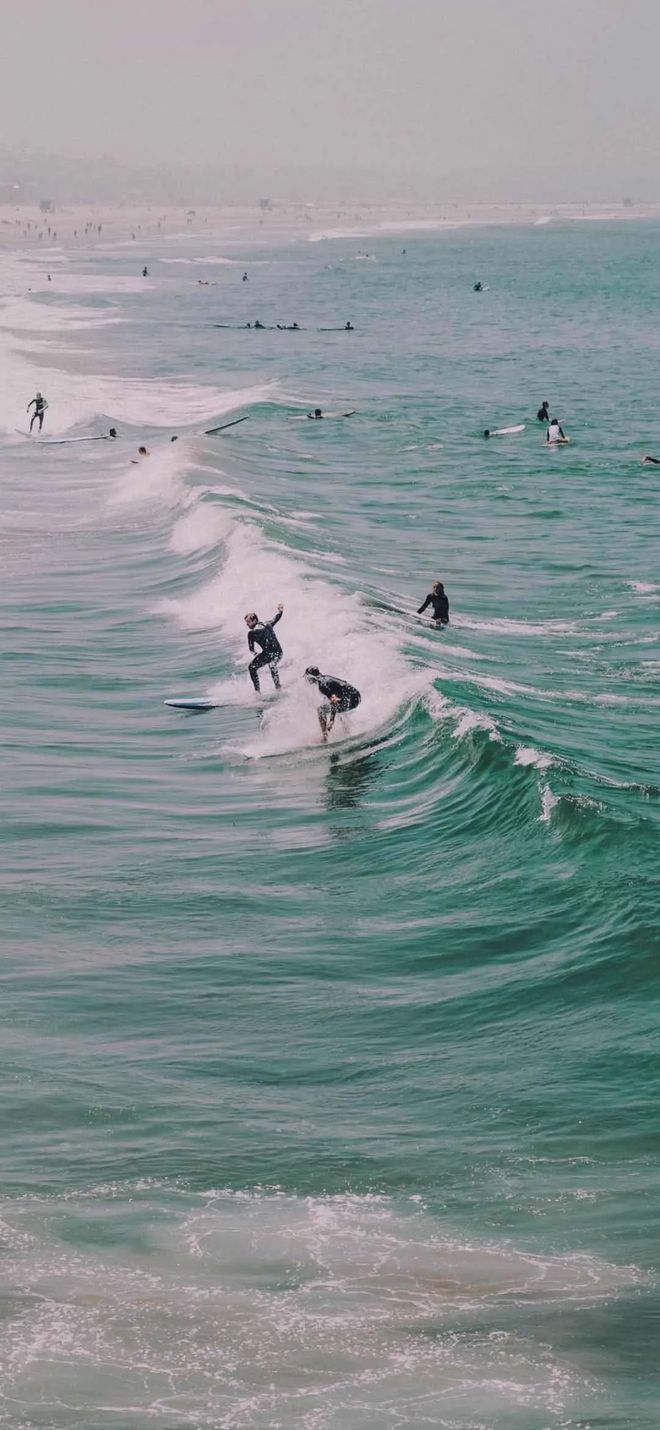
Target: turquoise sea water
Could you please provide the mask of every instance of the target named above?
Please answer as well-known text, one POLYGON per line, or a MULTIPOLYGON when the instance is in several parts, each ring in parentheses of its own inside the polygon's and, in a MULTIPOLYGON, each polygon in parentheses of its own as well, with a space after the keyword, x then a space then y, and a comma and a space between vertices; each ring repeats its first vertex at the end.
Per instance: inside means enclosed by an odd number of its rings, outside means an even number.
POLYGON ((456 1430, 648 1430, 659 1422, 658 897, 660 601, 658 470, 638 464, 645 450, 660 456, 658 226, 625 223, 255 244, 188 235, 137 253, 132 246, 1 259, 3 680, 2 967, 0 1423, 15 1427, 300 1427, 311 1430, 438 1426, 456 1430), (268 617, 282 600, 283 697, 258 711, 246 676, 245 610, 268 617), (303 670, 310 662, 358 684, 364 702, 324 749, 303 670), (118 442, 36 447, 15 433, 37 386, 50 400, 44 436, 80 436, 118 426, 118 442), (446 582, 453 621, 440 633, 413 614, 435 577, 446 582), (569 448, 547 452, 534 413, 545 397, 572 437, 569 448), (199 719, 165 709, 164 697, 212 692, 227 705, 199 719), (245 332, 212 327, 255 320, 306 324, 305 332, 245 332), (294 420, 315 404, 357 415, 317 424, 294 420), (244 412, 251 420, 215 439, 194 434, 244 412), (523 421, 522 435, 484 442, 482 429, 523 421), (315 331, 351 319, 355 334, 315 331), (129 461, 142 441, 152 453, 139 467, 129 461))

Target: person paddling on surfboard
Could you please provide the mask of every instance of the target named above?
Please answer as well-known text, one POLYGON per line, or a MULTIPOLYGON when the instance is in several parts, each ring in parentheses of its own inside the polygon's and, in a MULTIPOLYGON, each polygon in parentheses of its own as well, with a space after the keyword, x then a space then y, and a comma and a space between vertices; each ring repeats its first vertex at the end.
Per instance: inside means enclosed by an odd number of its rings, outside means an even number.
POLYGON ((31 407, 34 406, 34 412, 31 419, 29 429, 31 434, 35 420, 39 421, 39 433, 42 429, 45 412, 48 406, 47 400, 43 396, 41 392, 37 392, 35 397, 27 406, 26 411, 29 412, 31 407))
POLYGON ((332 728, 337 714, 345 713, 358 707, 361 701, 360 692, 347 682, 338 678, 321 674, 319 667, 311 666, 305 669, 305 678, 311 684, 316 684, 320 692, 325 698, 318 710, 318 715, 323 742, 327 741, 328 734, 332 728))
POLYGON ((433 610, 432 620, 437 624, 447 624, 449 620, 449 603, 445 592, 443 582, 435 581, 432 585, 431 591, 416 613, 422 615, 430 604, 433 610))
POLYGON ((250 652, 254 652, 255 644, 261 649, 249 664, 248 671, 256 692, 260 693, 259 670, 265 666, 269 666, 275 689, 280 689, 280 682, 278 664, 283 655, 283 650, 273 628, 281 618, 284 608, 280 603, 274 616, 269 622, 261 622, 255 612, 250 612, 245 615, 245 622, 248 627, 247 641, 250 652))
POLYGON ((558 420, 554 416, 551 420, 546 433, 546 444, 551 445, 567 444, 570 440, 565 434, 558 420))

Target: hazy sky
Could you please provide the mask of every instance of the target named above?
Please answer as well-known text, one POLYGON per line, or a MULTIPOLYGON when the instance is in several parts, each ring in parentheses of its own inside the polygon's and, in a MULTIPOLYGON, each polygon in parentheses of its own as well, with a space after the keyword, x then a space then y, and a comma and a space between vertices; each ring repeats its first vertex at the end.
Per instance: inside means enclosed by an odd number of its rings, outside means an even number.
POLYGON ((0 135, 4 146, 77 156, 104 154, 135 164, 242 164, 264 171, 313 164, 411 177, 450 178, 477 197, 526 191, 539 197, 565 189, 565 197, 636 195, 660 198, 659 148, 660 126, 660 4, 655 0, 357 0, 40 0, 4 0, 0 68, 0 135))

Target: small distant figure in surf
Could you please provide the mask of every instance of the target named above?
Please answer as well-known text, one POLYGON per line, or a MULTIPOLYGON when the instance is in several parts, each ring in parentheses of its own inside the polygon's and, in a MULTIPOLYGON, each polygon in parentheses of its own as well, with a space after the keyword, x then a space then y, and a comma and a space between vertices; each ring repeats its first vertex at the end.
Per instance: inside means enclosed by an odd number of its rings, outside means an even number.
POLYGON ((479 293, 484 291, 483 285, 481 281, 477 281, 473 286, 473 291, 479 293))
POLYGON ((265 666, 269 666, 274 686, 278 691, 281 687, 278 668, 278 664, 283 655, 283 650, 273 628, 280 621, 284 608, 283 604, 279 604, 275 616, 268 622, 261 622, 255 612, 250 612, 245 615, 245 622, 248 627, 247 641, 250 652, 254 652, 255 644, 260 647, 260 651, 249 664, 248 671, 256 693, 260 693, 259 670, 265 666))
POLYGON ((354 331, 354 328, 349 319, 345 324, 344 331, 354 331))
POLYGON ((361 702, 360 692, 346 681, 338 678, 321 674, 319 667, 311 666, 305 669, 305 677, 309 684, 316 684, 320 692, 325 698, 323 703, 317 708, 322 740, 325 743, 332 728, 337 714, 343 714, 356 708, 361 702))
POLYGON ((247 272, 244 272, 242 276, 242 282, 245 282, 244 283, 248 281, 248 276, 247 272))
POLYGON ((323 413, 321 407, 316 407, 313 412, 308 412, 307 415, 308 419, 313 420, 323 420, 323 413))
POLYGON ((571 438, 567 438, 558 420, 552 417, 546 433, 546 445, 556 445, 565 444, 569 442, 571 438))
POLYGON ((147 278, 149 275, 147 266, 146 265, 143 267, 142 274, 143 278, 147 278))
POLYGON ((111 427, 107 435, 107 439, 116 439, 118 434, 117 433, 117 428, 111 427))
POLYGON ((548 401, 544 401, 539 409, 537 413, 537 420, 542 423, 549 424, 550 422, 550 413, 548 401))
POLYGON ((138 449, 138 457, 131 459, 131 463, 137 465, 145 458, 151 456, 146 446, 140 446, 138 449))
POLYGON ((656 465, 660 466, 660 458, 655 457, 651 455, 646 455, 641 458, 641 465, 656 465))
POLYGON ((442 582, 434 581, 431 590, 416 613, 422 615, 428 606, 432 606, 433 613, 432 617, 433 623, 445 625, 449 622, 449 602, 442 582))
POLYGON ((31 435, 35 420, 39 423, 38 431, 41 432, 43 425, 45 412, 48 406, 48 401, 42 396, 41 392, 37 392, 35 397, 27 406, 26 410, 29 414, 30 408, 34 406, 34 412, 30 421, 30 425, 29 430, 31 435))
POLYGON ((48 282, 52 282, 52 277, 50 273, 47 276, 47 280, 48 282))

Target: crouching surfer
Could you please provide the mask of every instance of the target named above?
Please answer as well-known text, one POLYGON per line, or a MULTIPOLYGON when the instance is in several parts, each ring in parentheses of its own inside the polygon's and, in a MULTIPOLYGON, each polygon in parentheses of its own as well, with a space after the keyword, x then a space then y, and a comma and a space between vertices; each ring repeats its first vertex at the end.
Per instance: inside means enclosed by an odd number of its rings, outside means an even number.
POLYGON ((347 682, 336 677, 323 675, 318 667, 310 666, 304 671, 308 683, 317 685, 319 691, 324 697, 324 702, 317 708, 322 740, 326 742, 329 733, 333 726, 337 713, 343 714, 358 707, 361 701, 360 692, 347 682))

